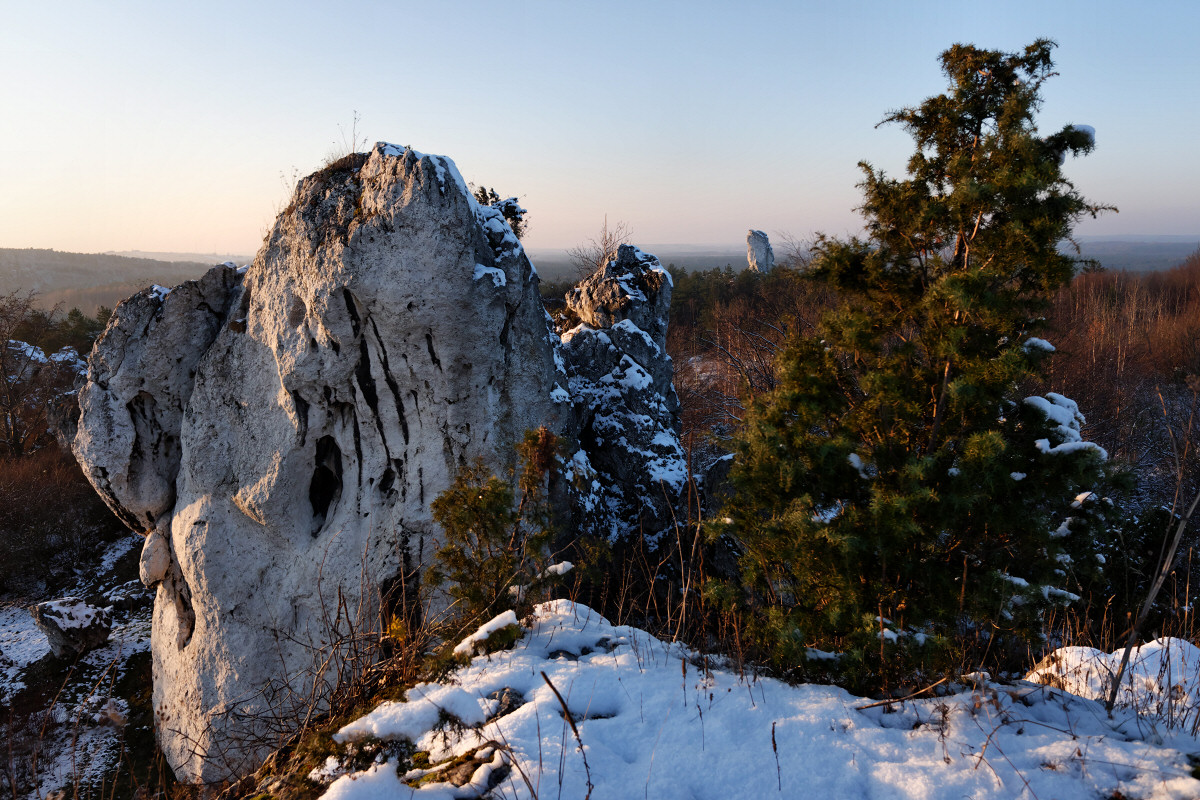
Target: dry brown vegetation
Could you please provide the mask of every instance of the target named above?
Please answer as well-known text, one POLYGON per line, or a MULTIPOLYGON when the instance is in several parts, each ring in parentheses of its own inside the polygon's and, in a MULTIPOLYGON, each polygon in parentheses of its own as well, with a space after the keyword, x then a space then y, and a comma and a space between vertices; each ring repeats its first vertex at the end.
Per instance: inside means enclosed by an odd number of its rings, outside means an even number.
MULTIPOLYGON (((1058 350, 1048 369, 1047 388, 1075 399, 1088 420, 1086 435, 1107 449, 1112 457, 1132 466, 1139 476, 1141 500, 1169 504, 1176 490, 1172 437, 1181 453, 1195 449, 1195 432, 1188 433, 1188 423, 1200 377, 1200 250, 1177 267, 1161 273, 1098 272, 1081 275, 1056 297, 1048 317, 1051 339, 1058 350)), ((1199 471, 1193 466, 1185 471, 1184 494, 1195 493, 1199 471)))
MULTIPOLYGON (((1042 335, 1058 349, 1041 384, 1021 387, 1022 396, 1053 391, 1074 399, 1088 420, 1083 435, 1106 449, 1113 460, 1129 468, 1137 486, 1124 511, 1128 521, 1117 534, 1127 557, 1109 568, 1118 594, 1088 599, 1067 618, 1046 621, 1047 640, 1112 648, 1129 629, 1129 612, 1144 599, 1174 512, 1179 514, 1200 488, 1200 402, 1200 250, 1176 268, 1158 273, 1092 272, 1081 274, 1051 300, 1042 335)), ((705 273, 677 274, 668 347, 676 363, 676 383, 683 406, 685 441, 698 474, 725 448, 729 433, 738 426, 748 399, 775 386, 775 355, 792 332, 811 333, 836 298, 815 288, 796 270, 784 268, 769 275, 713 270, 705 273)), ((1200 538, 1190 532, 1183 540, 1145 635, 1178 635, 1191 639, 1195 633, 1190 604, 1190 569, 1200 538)))
MULTIPOLYGON (((1200 254, 1199 250, 1178 267, 1161 273, 1091 272, 1082 274, 1056 295, 1047 313, 1047 337, 1057 348, 1042 385, 1029 390, 1056 391, 1077 401, 1088 422, 1085 435, 1138 473, 1140 503, 1170 502, 1176 490, 1172 435, 1181 454, 1195 448, 1196 435, 1188 435, 1188 421, 1200 379, 1200 254)), ((676 287, 667 345, 676 366, 676 384, 683 406, 685 438, 707 456, 714 452, 710 439, 721 439, 739 423, 746 399, 775 385, 774 355, 793 331, 812 333, 821 314, 831 306, 834 296, 804 280, 800 272, 785 267, 767 275, 716 270, 694 273, 673 271, 676 287)), ((1189 469, 1183 493, 1197 488, 1200 470, 1189 469)))
POLYGON ((0 458, 0 595, 31 597, 60 588, 75 568, 83 567, 105 542, 110 541, 125 530, 94 491, 71 455, 52 445, 21 458, 0 458))

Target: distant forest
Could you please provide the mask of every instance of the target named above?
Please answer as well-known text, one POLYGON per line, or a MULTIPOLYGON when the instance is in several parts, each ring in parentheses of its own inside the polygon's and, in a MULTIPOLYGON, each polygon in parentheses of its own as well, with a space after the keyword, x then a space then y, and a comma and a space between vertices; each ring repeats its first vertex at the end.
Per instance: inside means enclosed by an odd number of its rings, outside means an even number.
MULTIPOLYGON (((215 261, 188 260, 180 261, 104 253, 86 254, 44 249, 0 248, 0 297, 14 292, 35 292, 37 305, 48 310, 58 305, 64 310, 77 308, 90 318, 101 308, 114 308, 121 300, 154 283, 170 286, 201 276, 215 261)), ((1139 240, 1086 240, 1081 242, 1082 256, 1098 260, 1109 271, 1155 271, 1168 269, 1184 261, 1200 243, 1179 237, 1139 240)), ((666 245, 649 249, 665 264, 692 273, 728 268, 736 274, 747 266, 743 249, 693 248, 666 245)), ((566 251, 533 249, 529 255, 542 276, 544 296, 559 295, 573 283, 576 269, 566 251)))
POLYGON ((106 254, 85 254, 64 252, 48 249, 26 249, 0 248, 0 296, 18 292, 35 292, 38 306, 48 309, 60 304, 63 309, 77 308, 90 317, 101 307, 114 308, 117 303, 147 286, 156 283, 171 286, 199 276, 211 265, 199 262, 183 261, 173 262, 106 254))

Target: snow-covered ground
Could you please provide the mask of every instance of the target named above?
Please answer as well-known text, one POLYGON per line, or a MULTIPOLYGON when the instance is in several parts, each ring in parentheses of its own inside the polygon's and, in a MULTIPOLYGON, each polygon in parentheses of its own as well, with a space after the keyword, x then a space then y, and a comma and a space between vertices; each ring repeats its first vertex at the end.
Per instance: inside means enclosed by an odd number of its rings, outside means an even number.
POLYGON ((587 607, 559 600, 542 606, 516 649, 478 656, 440 684, 422 684, 409 691, 406 702, 387 702, 339 731, 341 743, 409 739, 430 757, 424 770, 383 757, 366 770, 348 774, 334 758, 311 776, 330 783, 325 799, 477 797, 490 784, 495 796, 507 798, 758 798, 769 797, 946 799, 975 798, 1198 798, 1200 788, 1186 756, 1200 751, 1198 740, 1149 717, 1123 710, 1110 720, 1099 703, 1047 686, 1021 681, 1010 684, 982 683, 947 696, 880 706, 831 686, 791 686, 722 669, 690 651, 630 627, 614 626, 587 607), (435 782, 437 769, 463 786, 435 782))
POLYGON ((18 606, 0 607, 0 705, 4 705, 24 684, 22 677, 25 667, 49 654, 50 648, 46 637, 34 624, 32 615, 27 608, 18 606))
POLYGON ((70 797, 71 787, 94 785, 110 772, 121 755, 122 741, 121 731, 129 716, 128 699, 113 695, 112 688, 121 678, 130 656, 150 650, 151 611, 146 606, 114 625, 107 644, 84 655, 78 662, 74 675, 79 676, 67 685, 48 711, 54 724, 47 727, 47 736, 38 766, 37 793, 30 797, 40 797, 59 789, 65 789, 70 797))
MULTIPOLYGON (((137 581, 115 586, 117 564, 140 544, 140 537, 130 534, 107 546, 94 566, 81 573, 64 594, 93 597, 98 603, 111 603, 114 622, 108 642, 73 662, 54 660, 46 637, 36 626, 28 607, 14 605, 0 608, 0 707, 5 707, 30 683, 52 681, 49 687, 32 685, 31 690, 48 689, 55 702, 39 713, 37 759, 32 763, 25 752, 6 753, 14 759, 19 785, 25 785, 36 763, 36 785, 27 797, 42 797, 51 791, 95 783, 111 770, 122 751, 121 731, 130 715, 127 700, 113 695, 113 687, 122 680, 131 656, 150 650, 151 613, 145 590, 137 581), (30 678, 29 667, 39 668, 37 680, 30 678)), ((11 786, 1 780, 7 791, 11 786)))
MULTIPOLYGON (((1167 721, 1171 725, 1194 730, 1200 727, 1200 649, 1185 640, 1167 637, 1134 648, 1122 679, 1117 702, 1138 711, 1141 716, 1167 721)), ((1088 647, 1065 647, 1059 649, 1038 664, 1028 677, 1040 683, 1049 683, 1086 698, 1105 701, 1109 695, 1124 654, 1123 650, 1108 653, 1088 647)))

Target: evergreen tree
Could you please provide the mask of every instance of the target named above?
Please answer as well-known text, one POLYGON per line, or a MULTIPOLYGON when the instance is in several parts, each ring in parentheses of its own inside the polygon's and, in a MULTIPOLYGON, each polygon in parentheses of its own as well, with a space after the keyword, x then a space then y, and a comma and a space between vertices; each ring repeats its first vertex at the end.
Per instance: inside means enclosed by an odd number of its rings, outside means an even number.
POLYGON ((825 317, 816 338, 794 338, 779 359, 779 387, 754 401, 740 438, 727 524, 717 530, 733 537, 742 554, 743 587, 737 594, 751 633, 779 665, 796 665, 811 645, 854 651, 865 657, 905 628, 937 633, 971 633, 988 642, 1007 632, 1027 634, 1047 604, 1070 602, 1084 580, 1102 567, 1095 538, 1113 513, 1106 504, 1076 499, 1104 479, 1104 453, 1080 438, 1081 417, 1066 397, 1023 398, 1019 388, 1054 349, 1033 336, 1050 292, 1070 281, 1080 261, 1058 250, 1079 217, 1105 210, 1083 199, 1060 170, 1066 155, 1088 154, 1094 145, 1090 129, 1068 126, 1048 136, 1039 135, 1034 121, 1043 82, 1052 76, 1051 42, 1042 40, 1013 55, 956 44, 940 56, 950 90, 884 118, 903 126, 916 140, 906 179, 897 180, 862 162, 866 239, 819 239, 809 274, 837 292, 840 306, 825 317))
POLYGON ((518 198, 514 196, 502 199, 492 187, 479 186, 472 191, 476 201, 482 205, 495 207, 499 210, 518 240, 523 238, 528 229, 528 211, 520 205, 518 198))
POLYGON ((516 448, 521 468, 514 478, 520 497, 515 496, 512 483, 491 475, 481 460, 460 469, 452 485, 431 503, 432 516, 444 532, 445 542, 437 551, 428 575, 432 586, 444 585, 449 596, 455 601, 457 616, 474 625, 510 608, 524 615, 539 601, 558 573, 551 569, 551 545, 555 534, 549 485, 559 477, 558 439, 544 427, 528 432, 516 448))

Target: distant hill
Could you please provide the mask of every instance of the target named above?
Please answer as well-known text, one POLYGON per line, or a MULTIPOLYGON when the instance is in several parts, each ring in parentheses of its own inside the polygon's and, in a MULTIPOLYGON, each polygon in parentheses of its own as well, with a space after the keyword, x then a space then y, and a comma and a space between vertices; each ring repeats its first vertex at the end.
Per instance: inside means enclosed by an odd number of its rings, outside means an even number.
MULTIPOLYGON (((1081 254, 1085 257, 1096 259, 1108 270, 1153 271, 1168 269, 1179 264, 1200 247, 1200 235, 1194 236, 1174 236, 1080 237, 1081 254)), ((719 245, 700 247, 677 244, 644 245, 635 242, 642 249, 655 255, 664 266, 671 264, 689 271, 706 270, 731 265, 735 273, 747 267, 745 247, 723 247, 719 245)), ((544 280, 555 281, 574 279, 574 268, 565 249, 531 249, 528 254, 544 280)), ((773 242, 777 259, 784 255, 783 242, 773 242)))
POLYGON ((174 262, 184 261, 207 264, 219 264, 228 261, 241 265, 250 263, 253 259, 252 255, 226 253, 191 253, 131 250, 129 251, 106 251, 104 255, 112 255, 123 256, 136 259, 147 259, 159 261, 174 262))
POLYGON ((39 306, 50 308, 60 303, 67 309, 77 307, 86 313, 93 314, 99 305, 114 307, 117 302, 154 283, 171 286, 201 276, 212 264, 194 261, 169 261, 108 254, 86 254, 62 252, 48 249, 22 249, 0 248, 0 295, 18 291, 35 291, 39 306))
POLYGON ((1156 271, 1175 267, 1200 248, 1200 236, 1186 237, 1115 237, 1110 239, 1088 238, 1080 240, 1081 255, 1098 260, 1106 269, 1130 271, 1156 271))
MULTIPOLYGON (((63 252, 50 249, 24 249, 0 248, 0 295, 29 290, 37 292, 39 305, 48 309, 60 303, 66 309, 77 307, 90 315, 101 305, 110 307, 150 284, 172 285, 201 276, 211 265, 228 261, 247 264, 252 258, 233 254, 209 254, 132 251, 86 254, 63 252)), ((1200 247, 1200 236, 1084 237, 1080 243, 1083 256, 1094 258, 1109 270, 1152 271, 1175 267, 1200 247)), ((737 272, 746 267, 745 246, 662 244, 642 246, 662 261, 690 271, 722 268, 728 263, 737 272)), ((528 254, 545 281, 574 280, 575 276, 566 249, 532 249, 528 254)))

